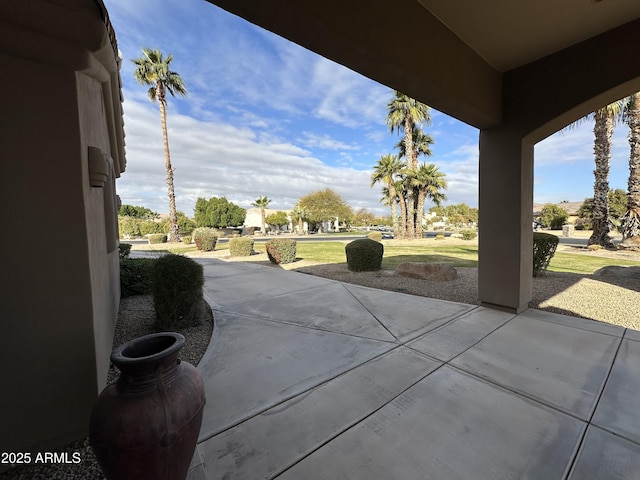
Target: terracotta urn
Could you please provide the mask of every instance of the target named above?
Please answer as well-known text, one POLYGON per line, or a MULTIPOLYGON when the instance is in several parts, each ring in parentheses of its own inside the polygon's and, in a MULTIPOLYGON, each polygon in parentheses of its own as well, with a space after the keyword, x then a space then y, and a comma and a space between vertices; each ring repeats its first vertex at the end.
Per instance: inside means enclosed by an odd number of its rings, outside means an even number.
POLYGON ((152 479, 157 480, 182 480, 186 478, 200 429, 205 401, 203 380, 195 367, 178 359, 179 352, 184 344, 184 337, 177 333, 156 333, 135 339, 120 346, 111 354, 111 361, 122 372, 117 382, 106 387, 99 396, 92 411, 90 425, 90 443, 105 476, 108 480, 152 479))

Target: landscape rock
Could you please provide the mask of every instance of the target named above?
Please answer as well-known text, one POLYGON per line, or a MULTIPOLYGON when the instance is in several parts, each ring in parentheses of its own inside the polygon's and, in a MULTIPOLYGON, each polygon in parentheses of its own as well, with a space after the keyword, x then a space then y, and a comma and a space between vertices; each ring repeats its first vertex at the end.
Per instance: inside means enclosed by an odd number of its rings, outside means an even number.
POLYGON ((449 281, 457 279, 457 270, 449 264, 443 263, 434 263, 410 262, 400 264, 396 267, 395 272, 396 274, 412 278, 437 281, 449 281))
POLYGON ((594 276, 605 277, 610 277, 627 278, 636 279, 640 280, 640 266, 606 266, 596 270, 593 274, 594 276))

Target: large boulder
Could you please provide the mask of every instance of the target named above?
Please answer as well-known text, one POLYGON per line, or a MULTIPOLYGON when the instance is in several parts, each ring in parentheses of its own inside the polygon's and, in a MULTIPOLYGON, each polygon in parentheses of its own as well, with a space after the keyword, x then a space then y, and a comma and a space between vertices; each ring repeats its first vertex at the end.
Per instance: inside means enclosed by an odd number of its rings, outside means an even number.
POLYGON ((399 264, 396 268, 395 271, 396 274, 412 278, 439 281, 450 281, 457 278, 457 271, 450 264, 442 263, 432 263, 411 262, 399 264))
POLYGON ((593 274, 594 276, 603 277, 608 277, 627 278, 636 279, 640 280, 640 267, 634 266, 606 266, 596 270, 593 274))

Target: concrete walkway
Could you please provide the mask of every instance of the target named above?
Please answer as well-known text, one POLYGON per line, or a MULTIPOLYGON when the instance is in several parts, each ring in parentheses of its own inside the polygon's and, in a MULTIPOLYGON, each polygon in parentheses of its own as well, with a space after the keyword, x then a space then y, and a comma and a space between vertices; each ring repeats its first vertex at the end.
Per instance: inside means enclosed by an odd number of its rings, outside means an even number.
POLYGON ((215 324, 213 339, 198 368, 205 379, 207 402, 198 445, 188 479, 370 480, 451 479, 640 479, 640 332, 582 319, 531 310, 517 316, 485 308, 372 289, 254 264, 199 258, 205 270, 205 295, 214 310, 215 324))

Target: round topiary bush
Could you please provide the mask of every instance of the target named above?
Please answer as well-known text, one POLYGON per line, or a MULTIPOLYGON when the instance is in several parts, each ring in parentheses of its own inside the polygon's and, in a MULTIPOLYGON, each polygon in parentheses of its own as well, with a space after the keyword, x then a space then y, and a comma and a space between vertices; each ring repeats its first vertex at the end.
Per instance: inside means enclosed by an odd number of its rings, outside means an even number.
POLYGON ((355 272, 368 271, 380 271, 384 250, 382 243, 376 241, 368 238, 354 240, 345 246, 348 269, 355 272))
POLYGON ((230 252, 231 257, 249 256, 253 253, 254 239, 243 237, 245 238, 230 238, 229 242, 230 252))
POLYGON ((181 255, 170 254, 157 258, 151 273, 151 292, 153 296, 154 307, 156 314, 156 327, 160 330, 171 330, 197 324, 197 315, 203 301, 203 290, 204 280, 203 267, 192 259, 181 255))
POLYGON ((296 258, 296 254, 297 242, 292 239, 276 239, 270 240, 265 244, 267 254, 271 262, 275 264, 285 264, 294 262, 296 258))
POLYGON ((217 239, 219 236, 215 229, 206 227, 196 228, 193 232, 193 240, 196 245, 196 249, 203 251, 213 251, 216 245, 217 239))
POLYGON ((380 232, 370 232, 369 234, 368 232, 367 238, 368 238, 375 241, 380 242, 382 241, 382 233, 380 232))

